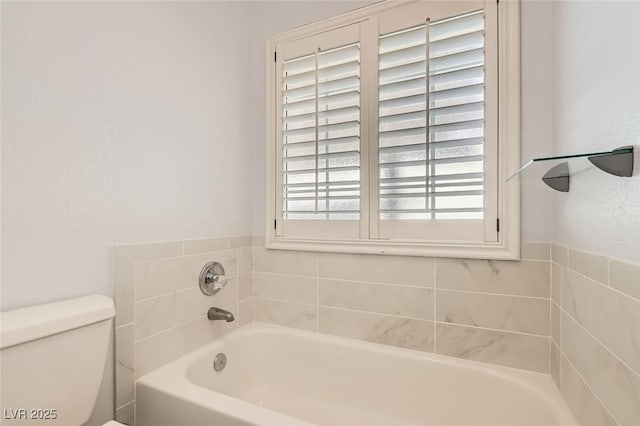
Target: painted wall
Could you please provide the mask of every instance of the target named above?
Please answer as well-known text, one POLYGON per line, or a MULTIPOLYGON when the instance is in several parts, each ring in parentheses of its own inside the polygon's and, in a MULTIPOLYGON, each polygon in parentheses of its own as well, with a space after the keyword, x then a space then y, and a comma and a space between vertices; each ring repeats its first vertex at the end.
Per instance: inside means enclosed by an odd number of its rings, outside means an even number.
POLYGON ((112 294, 112 261, 109 247, 123 243, 251 234, 251 152, 250 133, 246 124, 250 101, 250 56, 239 54, 251 45, 246 27, 237 24, 247 20, 249 4, 243 3, 13 3, 2 4, 2 125, 2 221, 2 310, 91 293, 112 294))
MULTIPOLYGON (((637 53, 640 42, 640 27, 636 24, 640 18, 640 2, 613 1, 609 2, 553 2, 553 72, 554 150, 558 153, 570 153, 605 150, 627 145, 633 145, 640 150, 640 57, 637 53)), ((555 243, 640 263, 640 158, 640 151, 636 152, 636 170, 633 178, 621 178, 608 175, 594 168, 572 177, 570 193, 555 195, 555 243)))
MULTIPOLYGON (((552 155, 553 136, 552 131, 553 113, 550 107, 553 87, 552 74, 552 57, 550 53, 553 45, 552 34, 552 10, 551 3, 547 1, 530 1, 526 0, 521 3, 521 164, 528 162, 531 158, 552 155)), ((553 236, 553 191, 536 178, 526 177, 521 179, 521 241, 550 241, 553 236)))

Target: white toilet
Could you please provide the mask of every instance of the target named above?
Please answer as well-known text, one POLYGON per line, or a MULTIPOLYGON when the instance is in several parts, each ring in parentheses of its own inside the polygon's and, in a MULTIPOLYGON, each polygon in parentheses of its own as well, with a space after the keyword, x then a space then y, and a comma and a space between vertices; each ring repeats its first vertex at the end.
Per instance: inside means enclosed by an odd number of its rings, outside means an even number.
MULTIPOLYGON (((104 296, 94 295, 0 313, 0 423, 10 425, 37 424, 73 426, 80 426, 88 420, 94 406, 103 375, 112 323, 115 313, 112 300, 104 296)), ((110 420, 105 426, 113 426, 121 424, 110 420)))

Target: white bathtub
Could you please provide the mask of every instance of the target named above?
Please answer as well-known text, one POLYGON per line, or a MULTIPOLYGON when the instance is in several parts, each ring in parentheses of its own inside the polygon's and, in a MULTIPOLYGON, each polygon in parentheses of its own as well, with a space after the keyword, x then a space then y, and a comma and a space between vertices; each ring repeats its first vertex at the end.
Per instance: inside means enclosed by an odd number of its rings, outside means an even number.
POLYGON ((381 425, 390 426, 413 425, 452 426, 476 425, 505 426, 568 426, 577 424, 549 376, 541 374, 496 366, 259 323, 253 323, 141 378, 136 384, 136 426, 144 426, 323 425, 381 425), (213 370, 213 358, 220 352, 225 353, 228 359, 226 368, 219 373, 213 370))

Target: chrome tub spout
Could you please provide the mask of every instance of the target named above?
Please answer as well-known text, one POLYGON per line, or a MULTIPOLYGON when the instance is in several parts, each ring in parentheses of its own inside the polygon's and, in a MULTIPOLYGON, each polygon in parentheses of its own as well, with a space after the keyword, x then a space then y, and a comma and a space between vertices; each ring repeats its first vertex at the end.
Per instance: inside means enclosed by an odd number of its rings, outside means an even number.
POLYGON ((215 307, 211 307, 208 311, 207 316, 209 320, 224 320, 227 322, 231 322, 235 320, 234 316, 231 312, 215 307))

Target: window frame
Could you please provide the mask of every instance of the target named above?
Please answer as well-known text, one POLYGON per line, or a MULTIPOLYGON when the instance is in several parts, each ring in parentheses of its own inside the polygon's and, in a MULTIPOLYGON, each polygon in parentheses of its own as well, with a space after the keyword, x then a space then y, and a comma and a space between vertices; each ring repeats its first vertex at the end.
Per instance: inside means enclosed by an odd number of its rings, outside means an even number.
MULTIPOLYGON (((278 212, 282 212, 281 201, 277 197, 276 183, 278 134, 277 111, 279 100, 276 94, 278 74, 275 58, 277 45, 354 24, 359 22, 363 37, 377 37, 378 29, 370 25, 370 16, 421 1, 421 0, 402 1, 389 0, 362 8, 269 37, 266 42, 266 119, 267 139, 266 162, 266 212, 265 247, 271 249, 351 253, 515 260, 520 258, 520 186, 517 181, 505 182, 510 172, 518 169, 520 156, 520 33, 519 0, 485 0, 485 5, 497 3, 498 106, 497 143, 497 218, 497 242, 460 243, 449 241, 434 241, 367 239, 351 240, 332 238, 277 236, 276 232, 278 212)), ((368 175, 378 170, 370 159, 369 126, 361 126, 361 177, 361 206, 376 207, 378 196, 370 196, 368 175)), ((377 66, 377 51, 362 49, 361 66, 377 66)), ((370 224, 368 215, 362 214, 360 218, 360 234, 368 235, 370 224)), ((362 101, 361 114, 368 117, 368 102, 362 101)), ((361 83, 364 91, 372 85, 365 81, 361 83)), ((486 227, 495 225, 489 220, 485 220, 486 227)), ((426 4, 443 3, 437 0, 426 4)), ((372 95, 365 92, 364 97, 372 95)))

